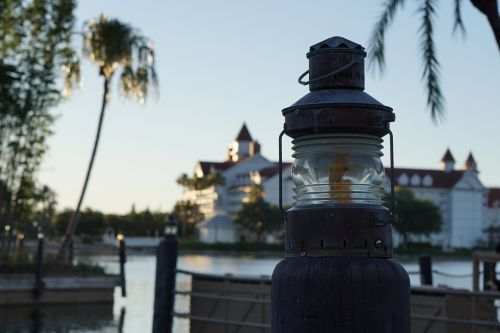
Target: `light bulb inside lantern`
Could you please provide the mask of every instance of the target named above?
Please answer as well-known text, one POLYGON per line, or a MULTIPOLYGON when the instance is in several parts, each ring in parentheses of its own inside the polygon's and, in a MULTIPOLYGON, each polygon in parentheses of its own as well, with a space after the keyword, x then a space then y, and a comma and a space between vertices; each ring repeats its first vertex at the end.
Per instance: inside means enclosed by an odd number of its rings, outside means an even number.
POLYGON ((165 228, 165 235, 173 236, 177 234, 177 225, 175 224, 167 224, 165 228))
POLYGON ((301 137, 293 140, 294 160, 292 168, 292 178, 295 185, 295 206, 314 204, 360 204, 383 205, 383 198, 382 184, 384 173, 384 169, 380 158, 382 154, 382 139, 376 136, 360 134, 318 134, 301 137))

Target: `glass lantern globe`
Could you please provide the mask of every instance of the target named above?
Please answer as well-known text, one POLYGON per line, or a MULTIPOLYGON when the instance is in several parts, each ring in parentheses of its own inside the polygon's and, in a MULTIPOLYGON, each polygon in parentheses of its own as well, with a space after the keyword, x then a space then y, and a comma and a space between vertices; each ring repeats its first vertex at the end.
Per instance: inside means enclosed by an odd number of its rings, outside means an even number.
POLYGON ((176 236, 177 234, 177 224, 175 220, 176 219, 170 218, 166 223, 164 232, 165 236, 176 236))
POLYGON ((382 183, 384 175, 384 168, 381 160, 382 152, 382 139, 376 136, 363 134, 319 134, 299 137, 293 141, 294 161, 292 167, 292 179, 295 185, 294 192, 295 206, 322 204, 336 204, 340 205, 355 204, 382 205, 383 201, 382 183))

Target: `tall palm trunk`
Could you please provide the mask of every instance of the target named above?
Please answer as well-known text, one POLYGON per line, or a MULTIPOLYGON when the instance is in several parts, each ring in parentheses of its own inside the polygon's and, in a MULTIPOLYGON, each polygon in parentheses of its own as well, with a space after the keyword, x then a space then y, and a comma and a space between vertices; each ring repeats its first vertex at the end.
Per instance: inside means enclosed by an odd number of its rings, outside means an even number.
POLYGON ((57 260, 60 262, 67 262, 67 255, 69 246, 72 241, 80 215, 81 208, 88 184, 92 170, 100 138, 104 116, 109 97, 109 89, 110 77, 103 75, 104 79, 104 91, 103 95, 100 115, 95 139, 92 153, 83 186, 76 209, 73 213, 66 229, 65 235, 57 256, 57 260))

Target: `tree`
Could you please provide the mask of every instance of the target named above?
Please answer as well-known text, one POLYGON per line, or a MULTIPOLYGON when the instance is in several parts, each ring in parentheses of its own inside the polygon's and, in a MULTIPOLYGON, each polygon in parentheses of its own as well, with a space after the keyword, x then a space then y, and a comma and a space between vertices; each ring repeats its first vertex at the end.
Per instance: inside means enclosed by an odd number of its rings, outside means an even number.
MULTIPOLYGON (((418 12, 421 21, 419 30, 420 46, 420 51, 423 63, 422 76, 426 83, 427 99, 427 104, 430 109, 432 119, 436 122, 443 119, 444 115, 444 99, 441 91, 439 78, 440 74, 440 65, 435 50, 436 49, 433 37, 434 31, 434 20, 436 13, 436 6, 437 0, 422 0, 418 12)), ((387 29, 392 22, 398 9, 403 7, 406 0, 386 0, 383 11, 372 32, 368 45, 368 63, 369 67, 376 65, 382 72, 385 68, 385 33, 387 29)), ((473 6, 486 16, 493 32, 500 51, 500 17, 498 11, 498 4, 497 0, 470 0, 473 6)), ((465 34, 465 28, 462 20, 461 11, 462 0, 454 0, 454 21, 453 32, 460 31, 465 34)))
POLYGON ((235 222, 245 228, 256 233, 258 241, 261 241, 264 232, 270 232, 280 228, 282 220, 281 212, 278 207, 273 206, 264 200, 264 193, 259 185, 255 185, 251 187, 248 198, 248 201, 243 203, 240 209, 236 214, 235 218, 235 222))
POLYGON ((183 187, 192 190, 201 190, 209 188, 213 186, 222 185, 225 183, 225 180, 220 173, 216 172, 217 173, 211 173, 202 177, 193 176, 191 179, 186 173, 180 175, 177 179, 177 183, 183 187))
MULTIPOLYGON (((77 235, 81 236, 85 236, 98 237, 102 236, 106 227, 104 213, 87 208, 81 212, 80 217, 79 226, 78 230, 77 235)), ((57 215, 56 222, 56 229, 60 234, 64 233, 65 229, 66 229, 71 216, 75 213, 71 210, 66 209, 57 215)))
POLYGON ((125 96, 137 99, 140 103, 144 103, 148 96, 149 90, 157 88, 157 76, 155 70, 154 51, 150 41, 136 31, 130 26, 115 19, 109 20, 102 14, 98 19, 86 23, 84 27, 84 54, 99 66, 99 74, 103 79, 103 91, 101 109, 93 148, 80 196, 74 213, 71 218, 58 254, 58 260, 63 260, 70 241, 74 234, 79 218, 81 208, 89 181, 97 151, 105 113, 108 104, 110 91, 110 83, 114 75, 121 69, 119 80, 121 93, 125 96))
POLYGON ((415 195, 414 192, 408 189, 400 188, 395 193, 395 207, 394 211, 396 216, 396 220, 394 227, 398 233, 400 233, 403 238, 403 243, 406 248, 409 236, 412 235, 425 235, 427 236, 433 233, 440 232, 442 228, 442 221, 440 212, 438 207, 431 202, 427 200, 418 199, 415 195))
POLYGON ((37 186, 36 173, 47 149, 46 141, 51 132, 53 117, 48 111, 61 101, 64 83, 64 90, 68 90, 79 81, 79 61, 72 47, 71 36, 73 31, 75 0, 41 0, 11 1, 0 0, 0 86, 0 221, 13 225, 21 230, 32 212, 35 204, 34 196, 37 186))
POLYGON ((172 212, 175 216, 180 226, 180 236, 184 238, 189 235, 194 235, 194 225, 199 222, 203 220, 204 216, 200 211, 199 206, 195 203, 188 200, 186 201, 180 201, 176 202, 172 212))
POLYGON ((37 188, 34 194, 34 198, 36 203, 33 219, 35 221, 42 227, 45 234, 52 225, 54 219, 56 214, 56 208, 57 202, 56 197, 56 193, 46 185, 37 188))

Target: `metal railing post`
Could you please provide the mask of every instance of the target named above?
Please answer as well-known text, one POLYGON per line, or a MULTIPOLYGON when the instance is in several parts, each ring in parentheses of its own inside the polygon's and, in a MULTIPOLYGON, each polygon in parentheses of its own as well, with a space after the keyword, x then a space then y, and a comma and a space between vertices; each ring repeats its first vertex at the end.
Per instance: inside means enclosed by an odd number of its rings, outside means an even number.
POLYGON ((41 297, 44 286, 43 277, 43 267, 44 245, 44 236, 40 234, 38 236, 38 241, 36 261, 35 280, 34 296, 37 300, 41 297))
POLYGON ((122 298, 127 296, 126 287, 125 267, 126 259, 126 248, 125 239, 121 238, 118 242, 119 246, 119 253, 120 273, 120 284, 122 298))
POLYGON ((420 281, 422 286, 427 285, 432 286, 433 284, 432 260, 431 256, 427 255, 419 256, 420 281))

